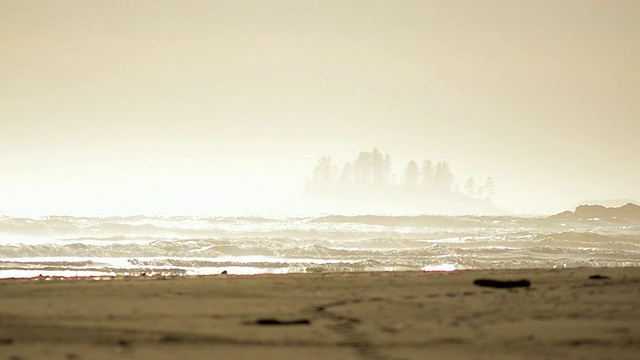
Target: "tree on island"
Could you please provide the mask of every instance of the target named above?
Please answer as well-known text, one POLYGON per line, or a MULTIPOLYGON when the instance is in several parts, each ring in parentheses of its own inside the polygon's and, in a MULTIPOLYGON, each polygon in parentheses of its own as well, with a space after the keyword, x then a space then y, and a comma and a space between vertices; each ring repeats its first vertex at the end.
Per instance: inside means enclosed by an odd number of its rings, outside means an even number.
POLYGON ((436 166, 434 173, 434 185, 437 190, 444 192, 451 192, 453 189, 454 177, 450 170, 449 165, 445 162, 439 162, 436 166))
MULTIPOLYGON (((434 193, 458 193, 457 184, 448 163, 443 161, 434 164, 431 160, 422 160, 420 167, 413 159, 405 165, 401 178, 391 171, 392 160, 390 155, 381 153, 377 147, 370 151, 361 151, 355 159, 346 162, 340 167, 334 163, 330 156, 322 156, 314 168, 312 176, 306 180, 305 192, 312 193, 327 193, 337 189, 369 189, 396 188, 403 187, 420 189, 434 193), (400 183, 395 182, 397 178, 401 179, 400 183)), ((495 192, 495 185, 492 177, 488 177, 483 186, 478 186, 475 180, 472 176, 467 181, 463 189, 465 195, 477 199, 490 200, 495 192)))
POLYGON ((414 186, 418 185, 419 177, 418 167, 415 161, 411 160, 407 165, 405 169, 404 181, 405 185, 410 186, 414 186))
POLYGON ((475 198, 478 197, 478 188, 475 180, 474 177, 470 177, 466 182, 464 187, 464 191, 467 195, 475 198))
POLYGON ((421 185, 426 186, 432 186, 433 184, 434 179, 434 175, 432 167, 432 162, 428 160, 423 160, 420 170, 421 181, 421 185))
POLYGON ((483 186, 478 186, 474 178, 470 177, 465 184, 464 189, 465 194, 474 198, 481 200, 489 201, 490 202, 495 193, 495 186, 494 181, 492 177, 487 177, 483 186))
POLYGON ((339 185, 344 186, 381 186, 388 185, 391 178, 390 171, 391 157, 387 154, 383 155, 376 147, 371 152, 361 151, 356 159, 347 162, 343 165, 342 170, 339 176, 339 185))
POLYGON ((333 162, 331 156, 322 156, 315 167, 313 172, 313 176, 309 179, 307 179, 305 186, 306 190, 311 192, 329 188, 335 184, 337 177, 337 166, 333 162))
POLYGON ((495 185, 494 181, 492 177, 487 177, 487 178, 484 185, 482 195, 482 199, 487 201, 491 201, 491 200, 495 194, 495 185))
POLYGON ((458 189, 458 185, 447 161, 434 162, 430 160, 410 160, 403 166, 398 166, 398 172, 392 172, 392 156, 375 148, 370 151, 361 151, 355 158, 338 165, 329 155, 322 156, 314 167, 313 172, 306 180, 304 193, 301 197, 302 201, 309 201, 309 206, 331 212, 344 212, 391 213, 395 212, 428 213, 485 213, 495 211, 496 207, 490 202, 495 190, 494 179, 490 177, 481 185, 473 178, 469 178, 462 189, 458 189))
POLYGON ((354 174, 354 167, 352 163, 351 162, 347 162, 343 165, 342 170, 340 176, 340 185, 343 186, 351 186, 355 183, 353 182, 354 174))

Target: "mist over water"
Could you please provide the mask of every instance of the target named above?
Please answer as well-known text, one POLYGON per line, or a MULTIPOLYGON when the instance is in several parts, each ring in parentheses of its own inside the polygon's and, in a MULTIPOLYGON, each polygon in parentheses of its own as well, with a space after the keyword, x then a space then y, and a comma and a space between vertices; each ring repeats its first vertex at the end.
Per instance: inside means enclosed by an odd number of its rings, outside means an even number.
POLYGON ((311 205, 326 206, 315 198, 330 192, 333 209, 339 197, 341 209, 376 212, 371 206, 359 206, 362 199, 375 197, 396 213, 446 213, 501 214, 551 214, 588 199, 640 198, 639 140, 640 90, 639 1, 602 2, 581 0, 513 2, 497 1, 390 1, 386 0, 245 2, 140 0, 87 2, 71 7, 55 2, 4 1, 0 3, 0 36, 3 46, 0 67, 0 212, 27 214, 121 215, 142 214, 236 214, 282 208, 281 200, 296 196, 306 186, 311 205), (479 200, 493 192, 494 210, 477 201, 441 192, 442 187, 455 188, 479 200), (455 207, 432 209, 443 198, 455 207), (407 188, 429 187, 418 193, 407 188), (361 176, 370 169, 371 179, 361 176))
POLYGON ((639 141, 640 125, 640 1, 561 1, 390 1, 386 0, 318 1, 138 1, 64 2, 0 1, 0 261, 0 278, 44 275, 229 274, 387 270, 423 270, 640 265, 640 231, 638 222, 553 219, 519 216, 557 213, 592 199, 616 200, 615 207, 640 199, 639 141), (457 216, 315 216, 311 214, 445 214, 457 216), (235 215, 264 214, 260 217, 193 216, 200 214, 235 215), (34 216, 64 213, 77 216, 34 216), (192 216, 162 216, 157 214, 188 214, 192 216))
POLYGON ((231 274, 311 272, 433 270, 511 268, 545 268, 599 266, 640 266, 640 223, 631 221, 571 220, 521 217, 473 216, 339 216, 274 218, 252 217, 135 216, 125 217, 83 217, 57 216, 30 218, 3 216, 0 221, 0 277, 115 275, 193 275, 216 274, 226 271, 231 274))

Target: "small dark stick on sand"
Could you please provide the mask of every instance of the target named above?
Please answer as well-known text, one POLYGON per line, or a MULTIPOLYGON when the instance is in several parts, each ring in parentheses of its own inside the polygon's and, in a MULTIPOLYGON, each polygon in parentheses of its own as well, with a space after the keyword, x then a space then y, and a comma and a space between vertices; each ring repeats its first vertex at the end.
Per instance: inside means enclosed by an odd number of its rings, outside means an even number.
POLYGON ((256 326, 257 325, 309 325, 311 320, 305 319, 282 320, 281 320, 270 318, 262 318, 264 319, 259 319, 255 321, 256 326))
POLYGON ((508 288, 525 287, 527 288, 531 286, 531 281, 524 279, 516 281, 495 280, 489 279, 474 279, 474 284, 478 286, 498 288, 508 288))
POLYGON ((609 276, 605 276, 597 274, 595 275, 593 275, 589 276, 589 279, 599 280, 610 279, 610 277, 609 276))

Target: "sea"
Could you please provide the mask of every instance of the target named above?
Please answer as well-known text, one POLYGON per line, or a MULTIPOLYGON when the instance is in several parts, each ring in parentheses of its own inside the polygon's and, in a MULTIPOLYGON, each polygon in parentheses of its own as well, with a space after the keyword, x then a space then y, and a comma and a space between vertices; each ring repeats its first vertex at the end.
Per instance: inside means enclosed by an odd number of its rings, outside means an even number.
POLYGON ((567 220, 537 217, 481 216, 343 216, 336 215, 283 217, 144 216, 96 217, 57 216, 23 217, 0 215, 0 278, 150 276, 184 276, 226 274, 234 275, 381 271, 448 271, 468 269, 611 267, 640 266, 640 222, 592 219, 584 220, 567 220))

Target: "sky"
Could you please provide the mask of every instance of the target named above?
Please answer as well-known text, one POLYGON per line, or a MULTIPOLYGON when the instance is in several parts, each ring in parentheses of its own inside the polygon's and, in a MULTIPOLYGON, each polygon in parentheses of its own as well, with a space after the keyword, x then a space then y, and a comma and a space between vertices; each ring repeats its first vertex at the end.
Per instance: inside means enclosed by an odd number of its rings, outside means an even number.
POLYGON ((428 1, 256 1, 60 1, 0 0, 0 213, 45 214, 214 214, 260 212, 262 205, 298 195, 319 156, 330 155, 340 163, 374 147, 392 155, 397 172, 410 160, 447 161, 460 184, 470 177, 496 179, 495 203, 516 213, 533 214, 560 212, 586 200, 620 198, 640 199, 640 1, 539 0, 531 1, 466 0, 428 1))

